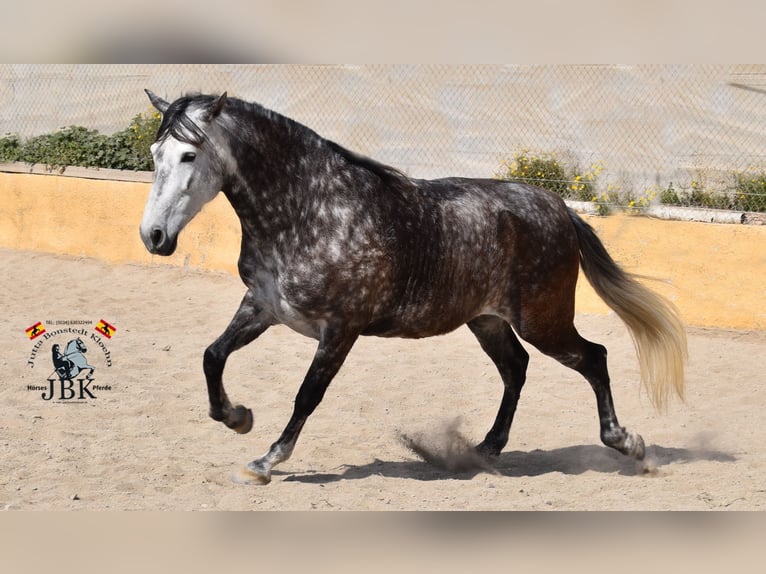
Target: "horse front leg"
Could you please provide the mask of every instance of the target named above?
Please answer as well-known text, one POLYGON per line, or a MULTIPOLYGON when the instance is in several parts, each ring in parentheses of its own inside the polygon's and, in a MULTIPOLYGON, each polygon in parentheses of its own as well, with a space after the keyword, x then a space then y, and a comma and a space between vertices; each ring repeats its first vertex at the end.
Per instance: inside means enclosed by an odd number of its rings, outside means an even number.
POLYGON ((222 376, 227 359, 230 354, 253 341, 270 326, 271 322, 256 303, 254 294, 248 290, 231 322, 221 336, 205 350, 203 362, 203 368, 206 379, 209 398, 209 416, 241 434, 250 432, 253 422, 252 411, 242 405, 232 406, 223 386, 222 376))
POLYGON ((482 315, 466 323, 478 340, 482 348, 494 362, 501 376, 504 386, 503 396, 493 425, 483 441, 476 448, 482 454, 497 457, 508 442, 510 430, 521 392, 526 379, 526 372, 529 360, 529 355, 519 341, 509 323, 499 317, 482 315))
POLYGON ((268 452, 259 458, 249 463, 231 478, 236 482, 247 484, 268 484, 271 479, 272 467, 287 460, 291 455, 299 435, 306 421, 321 401, 330 383, 341 367, 348 353, 358 337, 359 333, 343 328, 326 327, 321 334, 319 345, 309 369, 296 396, 292 416, 278 440, 272 444, 268 452))

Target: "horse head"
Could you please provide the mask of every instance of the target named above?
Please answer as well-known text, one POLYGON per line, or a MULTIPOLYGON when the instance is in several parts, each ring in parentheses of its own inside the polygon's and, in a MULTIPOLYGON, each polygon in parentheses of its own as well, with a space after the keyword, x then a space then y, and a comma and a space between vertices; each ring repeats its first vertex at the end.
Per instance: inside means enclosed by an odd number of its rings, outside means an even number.
POLYGON ((140 228, 142 241, 150 253, 169 256, 176 250, 178 234, 206 203, 212 200, 223 187, 225 174, 223 156, 220 142, 216 140, 215 121, 221 113, 226 101, 226 93, 218 97, 212 96, 182 97, 171 104, 146 89, 150 102, 163 116, 156 140, 151 147, 155 168, 154 181, 145 208, 140 228))
POLYGON ((82 353, 87 352, 87 348, 85 344, 82 340, 82 339, 78 337, 78 338, 74 340, 74 345, 77 351, 82 352, 82 353))

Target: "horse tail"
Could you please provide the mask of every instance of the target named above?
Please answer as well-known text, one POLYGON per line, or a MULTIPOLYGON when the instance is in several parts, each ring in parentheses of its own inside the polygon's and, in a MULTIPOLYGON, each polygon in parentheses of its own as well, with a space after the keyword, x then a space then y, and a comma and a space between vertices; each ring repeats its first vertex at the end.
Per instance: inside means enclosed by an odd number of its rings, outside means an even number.
POLYGON ((585 275, 595 291, 626 325, 632 337, 640 365, 641 382, 646 388, 653 404, 659 410, 664 410, 672 389, 682 401, 684 397, 684 363, 687 356, 687 344, 685 328, 673 303, 638 282, 636 276, 623 271, 609 254, 591 226, 570 209, 569 213, 578 237, 580 252, 580 262, 585 275))

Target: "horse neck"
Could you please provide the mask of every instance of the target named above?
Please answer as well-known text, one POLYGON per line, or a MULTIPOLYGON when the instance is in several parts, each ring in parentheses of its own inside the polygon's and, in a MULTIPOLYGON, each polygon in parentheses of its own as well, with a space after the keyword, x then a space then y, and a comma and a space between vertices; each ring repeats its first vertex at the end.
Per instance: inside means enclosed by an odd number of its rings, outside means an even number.
POLYGON ((243 140, 233 152, 239 172, 229 179, 229 184, 223 190, 242 223, 243 239, 255 240, 264 249, 281 234, 295 233, 301 219, 330 195, 343 192, 332 180, 334 171, 338 169, 339 157, 322 138, 298 124, 280 121, 262 122, 253 130, 249 140, 243 140))

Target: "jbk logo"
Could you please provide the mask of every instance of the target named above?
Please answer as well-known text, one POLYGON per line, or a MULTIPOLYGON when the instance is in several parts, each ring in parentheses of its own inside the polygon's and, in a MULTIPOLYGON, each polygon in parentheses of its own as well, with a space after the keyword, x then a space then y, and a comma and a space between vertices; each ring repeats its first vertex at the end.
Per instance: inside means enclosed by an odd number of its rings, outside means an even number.
POLYGON ((79 400, 93 399, 97 398, 94 391, 111 390, 111 385, 95 385, 93 379, 85 379, 81 378, 76 380, 68 379, 47 379, 48 386, 38 385, 28 385, 28 390, 42 390, 41 397, 44 400, 57 399, 55 400, 65 401, 74 399, 79 400))
POLYGON ((52 370, 45 380, 45 384, 27 384, 27 391, 41 391, 40 396, 44 401, 67 402, 81 402, 97 398, 102 391, 112 391, 111 384, 96 384, 95 373, 97 368, 86 355, 91 345, 101 350, 107 367, 112 367, 111 353, 101 337, 111 339, 117 328, 103 320, 95 324, 96 334, 81 326, 85 324, 92 325, 93 321, 47 321, 49 331, 40 321, 25 330, 30 340, 39 338, 33 348, 27 364, 34 369, 38 357, 44 354, 43 346, 50 341, 50 363, 52 370), (61 335, 68 335, 65 343, 53 342, 61 335), (69 325, 58 329, 52 329, 53 325, 69 325))

